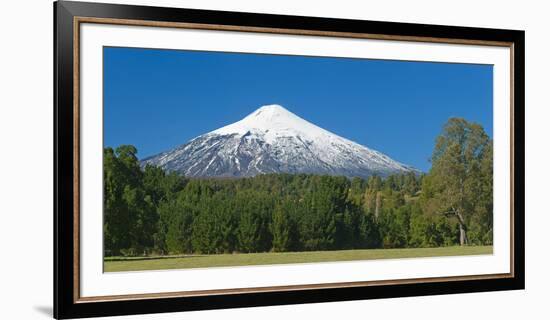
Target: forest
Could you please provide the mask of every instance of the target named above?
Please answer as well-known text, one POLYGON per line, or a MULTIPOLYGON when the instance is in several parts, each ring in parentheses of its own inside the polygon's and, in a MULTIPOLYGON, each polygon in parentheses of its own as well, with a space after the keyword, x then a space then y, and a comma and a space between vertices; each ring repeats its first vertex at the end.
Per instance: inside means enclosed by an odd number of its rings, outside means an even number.
POLYGON ((189 178, 148 165, 141 167, 135 146, 121 145, 115 149, 108 147, 104 148, 104 256, 145 256, 160 255, 311 251, 378 248, 410 248, 464 245, 492 245, 493 233, 493 162, 492 141, 480 125, 458 118, 451 118, 444 126, 441 133, 436 139, 429 172, 398 174, 385 177, 373 176, 367 179, 307 174, 264 174, 246 178, 189 178))

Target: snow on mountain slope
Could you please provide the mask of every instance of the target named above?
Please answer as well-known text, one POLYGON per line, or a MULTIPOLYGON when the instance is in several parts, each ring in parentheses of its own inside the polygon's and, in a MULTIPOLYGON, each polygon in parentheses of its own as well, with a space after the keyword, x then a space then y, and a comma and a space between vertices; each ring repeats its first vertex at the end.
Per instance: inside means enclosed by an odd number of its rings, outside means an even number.
POLYGON ((385 176, 392 173, 417 172, 414 168, 397 162, 383 154, 329 132, 301 118, 279 105, 267 105, 261 107, 246 117, 239 121, 195 138, 185 144, 142 161, 142 165, 150 164, 191 177, 243 177, 266 173, 307 173, 364 177, 375 175, 385 176))

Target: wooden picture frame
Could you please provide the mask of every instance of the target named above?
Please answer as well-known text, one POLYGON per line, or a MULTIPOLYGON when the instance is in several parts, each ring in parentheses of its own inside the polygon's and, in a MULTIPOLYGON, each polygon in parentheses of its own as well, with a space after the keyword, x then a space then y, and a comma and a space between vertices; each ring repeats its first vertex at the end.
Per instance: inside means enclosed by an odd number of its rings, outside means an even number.
POLYGON ((520 289, 524 288, 524 86, 524 31, 444 26, 261 14, 76 2, 60 1, 54 3, 54 218, 54 316, 59 319, 68 318, 183 311, 354 300, 520 289), (510 164, 510 211, 510 272, 504 273, 364 281, 224 289, 200 290, 117 295, 81 296, 81 230, 86 227, 80 221, 81 185, 81 169, 86 163, 81 162, 80 126, 87 121, 80 112, 80 69, 81 63, 80 40, 81 24, 98 24, 160 28, 211 30, 260 34, 280 34, 298 36, 328 37, 446 44, 501 47, 510 49, 510 137, 511 143, 510 164))

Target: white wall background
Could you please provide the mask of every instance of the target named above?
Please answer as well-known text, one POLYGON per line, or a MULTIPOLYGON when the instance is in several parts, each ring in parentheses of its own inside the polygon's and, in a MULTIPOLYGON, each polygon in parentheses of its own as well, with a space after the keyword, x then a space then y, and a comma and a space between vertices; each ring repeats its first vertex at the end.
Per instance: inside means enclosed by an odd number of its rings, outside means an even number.
MULTIPOLYGON (((543 319, 549 318, 547 287, 550 283, 550 259, 548 255, 547 227, 550 223, 550 214, 547 203, 550 175, 546 167, 549 162, 550 104, 547 98, 550 87, 549 37, 550 23, 545 1, 469 0, 454 1, 422 0, 351 1, 343 0, 329 2, 296 0, 258 1, 234 0, 230 1, 198 0, 128 0, 112 2, 236 11, 240 11, 422 23, 518 29, 526 29, 526 212, 526 291, 468 294, 426 297, 240 309, 126 317, 116 317, 122 319, 310 319, 358 318, 411 319, 543 319)), ((43 0, 29 1, 9 1, 2 5, 0 24, 0 211, 0 319, 46 319, 51 317, 52 299, 52 200, 53 196, 52 183, 52 2, 43 0)))

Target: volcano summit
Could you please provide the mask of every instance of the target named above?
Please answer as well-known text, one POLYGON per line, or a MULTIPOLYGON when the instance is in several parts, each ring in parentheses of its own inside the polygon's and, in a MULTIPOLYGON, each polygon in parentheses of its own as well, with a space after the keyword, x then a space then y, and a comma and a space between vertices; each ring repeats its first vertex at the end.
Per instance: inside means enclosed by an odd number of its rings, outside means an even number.
POLYGON ((279 105, 267 105, 261 107, 239 121, 205 134, 201 135, 178 147, 142 160, 142 165, 149 164, 190 177, 247 177, 267 173, 301 173, 335 175, 364 178, 374 175, 385 176, 396 173, 419 172, 413 168, 395 161, 381 153, 339 136, 317 126, 303 119, 279 105))

